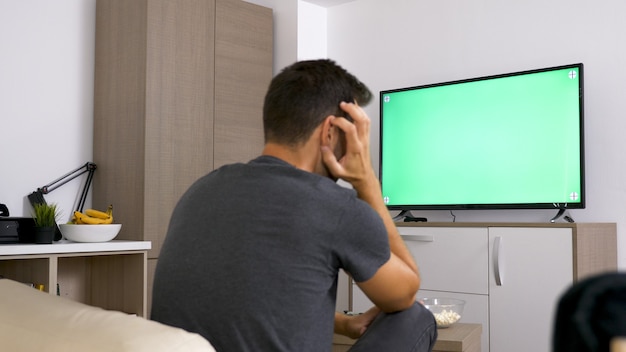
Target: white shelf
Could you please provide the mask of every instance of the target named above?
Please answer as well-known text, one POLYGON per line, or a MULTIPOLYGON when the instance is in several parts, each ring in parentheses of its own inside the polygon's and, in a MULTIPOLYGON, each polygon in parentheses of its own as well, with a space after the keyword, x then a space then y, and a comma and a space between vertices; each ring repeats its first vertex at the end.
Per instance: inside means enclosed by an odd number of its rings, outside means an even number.
POLYGON ((135 241, 115 240, 107 242, 89 243, 79 243, 66 240, 62 240, 51 244, 8 244, 0 245, 0 256, 17 255, 50 254, 85 253, 116 251, 114 252, 125 251, 147 250, 151 249, 151 241, 135 241))

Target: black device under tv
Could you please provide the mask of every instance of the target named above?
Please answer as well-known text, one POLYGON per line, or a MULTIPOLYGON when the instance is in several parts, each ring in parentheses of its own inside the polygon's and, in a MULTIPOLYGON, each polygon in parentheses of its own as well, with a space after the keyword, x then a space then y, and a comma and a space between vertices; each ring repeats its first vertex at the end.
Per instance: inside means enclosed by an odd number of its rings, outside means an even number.
POLYGON ((584 117, 583 63, 572 64, 454 81, 380 91, 380 176, 384 200, 389 210, 402 210, 401 216, 411 216, 410 210, 505 209, 557 209, 559 217, 568 208, 585 208, 584 165, 584 117))

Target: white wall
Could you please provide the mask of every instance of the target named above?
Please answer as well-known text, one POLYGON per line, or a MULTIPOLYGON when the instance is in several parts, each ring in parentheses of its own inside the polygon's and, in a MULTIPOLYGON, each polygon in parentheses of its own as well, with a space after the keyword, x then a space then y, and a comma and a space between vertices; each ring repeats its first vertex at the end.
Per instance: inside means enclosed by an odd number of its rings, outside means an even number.
MULTIPOLYGON (((372 0, 361 0, 328 8, 328 55, 357 75, 376 93, 381 90, 581 62, 585 63, 585 132, 587 209, 570 211, 570 215, 578 222, 618 222, 618 258, 620 268, 626 268, 626 209, 622 202, 626 195, 626 169, 623 134, 626 129, 626 120, 622 116, 626 108, 626 47, 621 45, 626 27, 620 14, 626 13, 626 3, 619 0, 592 2, 581 0, 530 0, 504 3, 496 0, 452 1, 424 0, 420 1, 390 0, 383 2, 372 0)), ((557 213, 551 210, 519 211, 474 211, 454 211, 457 221, 523 221, 546 222, 557 213)), ((452 221, 448 211, 413 212, 434 221, 452 221)), ((372 136, 378 136, 378 100, 366 107, 373 122, 372 136)), ((373 138, 374 160, 378 160, 378 139, 373 138)))
POLYGON ((283 68, 298 60, 321 58, 327 57, 327 9, 302 0, 243 0, 247 2, 267 7, 273 9, 274 29, 274 72, 277 73, 283 68))
POLYGON ((327 9, 323 7, 299 0, 298 3, 298 34, 297 38, 298 42, 298 60, 318 59, 327 57, 327 9))
MULTIPOLYGON (((51 182, 89 161, 92 155, 95 0, 0 0, 0 163, 0 203, 7 204, 12 216, 30 216, 31 209, 26 196, 38 188, 51 182)), ((47 202, 56 202, 63 211, 64 219, 69 219, 84 181, 84 177, 73 180, 46 196, 47 202)))

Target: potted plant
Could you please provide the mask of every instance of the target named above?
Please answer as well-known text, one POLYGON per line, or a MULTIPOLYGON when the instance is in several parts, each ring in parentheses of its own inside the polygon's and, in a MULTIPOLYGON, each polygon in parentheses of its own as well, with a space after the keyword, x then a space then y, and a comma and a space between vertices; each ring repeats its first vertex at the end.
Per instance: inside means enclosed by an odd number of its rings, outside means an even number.
POLYGON ((55 220, 59 217, 59 213, 56 203, 49 204, 43 203, 38 203, 33 206, 34 210, 34 214, 33 214, 35 226, 35 243, 46 244, 51 244, 54 238, 57 224, 55 220))

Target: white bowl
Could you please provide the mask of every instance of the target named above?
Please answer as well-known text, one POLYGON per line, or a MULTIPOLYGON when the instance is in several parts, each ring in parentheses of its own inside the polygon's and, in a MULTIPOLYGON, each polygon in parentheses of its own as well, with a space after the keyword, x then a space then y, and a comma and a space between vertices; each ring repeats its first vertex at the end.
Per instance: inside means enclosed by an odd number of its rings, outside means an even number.
POLYGON ((121 229, 121 224, 58 224, 60 231, 65 239, 75 242, 105 242, 110 241, 115 238, 121 229))
POLYGON ((465 301, 451 298, 421 298, 423 299, 418 299, 424 306, 432 312, 435 318, 438 328, 446 328, 451 326, 460 320, 464 310, 465 301))

